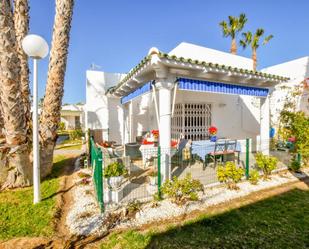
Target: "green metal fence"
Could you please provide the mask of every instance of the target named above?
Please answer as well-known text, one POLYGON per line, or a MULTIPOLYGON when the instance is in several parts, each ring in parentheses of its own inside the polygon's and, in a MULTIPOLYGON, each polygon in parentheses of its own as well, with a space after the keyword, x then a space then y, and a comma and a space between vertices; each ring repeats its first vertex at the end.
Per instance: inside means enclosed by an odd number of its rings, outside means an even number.
MULTIPOLYGON (((93 180, 95 189, 96 197, 102 212, 109 209, 110 205, 115 205, 128 203, 134 200, 147 201, 151 200, 156 193, 161 198, 161 186, 166 173, 165 168, 169 169, 170 178, 176 176, 183 179, 189 172, 193 178, 199 180, 205 186, 212 186, 219 183, 217 175, 217 166, 223 164, 227 161, 232 161, 244 169, 244 178, 248 179, 252 169, 259 170, 256 166, 256 152, 261 143, 264 145, 270 141, 258 141, 254 138, 249 138, 238 141, 240 150, 238 153, 233 153, 220 160, 217 165, 214 161, 208 161, 206 156, 209 151, 208 145, 202 145, 193 149, 185 149, 180 150, 175 148, 148 147, 136 147, 132 153, 132 148, 123 146, 121 150, 107 149, 96 145, 93 138, 91 136, 89 146, 89 161, 93 169, 93 180), (103 170, 109 167, 114 162, 122 163, 126 168, 127 173, 123 176, 119 185, 113 183, 112 179, 103 177, 103 170), (167 161, 166 155, 171 155, 167 161)), ((288 150, 275 147, 270 149, 270 155, 278 158, 278 170, 285 169, 291 160, 291 156, 288 150)), ((301 160, 300 155, 296 159, 301 160)))
POLYGON ((92 137, 90 139, 90 159, 91 165, 93 168, 93 179, 96 196, 101 212, 104 212, 104 207, 103 188, 103 172, 102 161, 103 161, 101 149, 96 146, 94 141, 92 137))

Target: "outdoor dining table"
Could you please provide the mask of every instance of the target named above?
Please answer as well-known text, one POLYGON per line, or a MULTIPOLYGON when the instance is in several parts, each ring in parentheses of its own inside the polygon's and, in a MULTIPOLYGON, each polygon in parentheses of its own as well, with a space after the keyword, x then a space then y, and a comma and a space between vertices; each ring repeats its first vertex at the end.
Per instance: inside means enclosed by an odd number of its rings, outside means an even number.
MULTIPOLYGON (((207 154, 214 152, 216 142, 213 142, 209 140, 201 140, 199 141, 192 141, 192 154, 196 154, 203 160, 205 160, 207 154)), ((241 145, 239 141, 237 141, 236 146, 236 150, 237 152, 241 152, 241 145)), ((217 142, 224 142, 227 140, 220 140, 217 142)))

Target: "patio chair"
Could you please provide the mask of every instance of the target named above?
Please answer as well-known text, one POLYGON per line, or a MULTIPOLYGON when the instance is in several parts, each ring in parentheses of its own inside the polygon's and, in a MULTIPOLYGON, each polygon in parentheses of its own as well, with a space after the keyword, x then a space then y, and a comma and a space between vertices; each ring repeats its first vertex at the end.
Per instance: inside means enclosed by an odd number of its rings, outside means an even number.
POLYGON ((233 160, 235 160, 235 153, 237 153, 238 154, 237 159, 238 165, 240 161, 240 152, 236 150, 237 142, 237 140, 227 140, 226 143, 225 151, 223 160, 226 161, 226 157, 229 155, 233 155, 233 160))
POLYGON ((212 160, 214 163, 214 167, 216 167, 218 159, 222 162, 224 154, 225 154, 226 146, 226 141, 217 141, 215 144, 215 146, 214 151, 207 154, 206 157, 206 167, 208 164, 209 160, 212 160))
POLYGON ((125 144, 125 155, 130 157, 131 160, 135 160, 143 158, 142 157, 141 151, 139 149, 141 145, 137 143, 129 143, 125 144))

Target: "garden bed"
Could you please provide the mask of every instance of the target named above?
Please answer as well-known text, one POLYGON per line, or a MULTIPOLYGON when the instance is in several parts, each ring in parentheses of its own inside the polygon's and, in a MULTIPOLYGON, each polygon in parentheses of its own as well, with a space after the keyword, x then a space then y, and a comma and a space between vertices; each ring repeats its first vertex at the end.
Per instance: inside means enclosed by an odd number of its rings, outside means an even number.
MULTIPOLYGON (((149 223, 161 221, 187 214, 193 211, 203 210, 207 208, 239 198, 244 197, 252 193, 275 187, 302 179, 308 176, 309 169, 305 169, 303 173, 293 174, 287 171, 278 173, 271 176, 271 179, 265 180, 260 180, 257 185, 253 185, 246 181, 242 182, 238 184, 239 188, 238 190, 229 190, 222 186, 218 186, 206 188, 203 194, 199 194, 200 201, 190 202, 184 205, 179 206, 166 199, 159 202, 157 206, 154 206, 152 202, 146 203, 142 205, 133 218, 116 221, 115 228, 123 229, 139 227, 149 223)), ((91 184, 87 185, 80 185, 73 191, 75 191, 74 195, 75 203, 68 219, 68 225, 71 232, 77 235, 89 235, 95 233, 99 233, 106 230, 104 224, 110 213, 117 212, 123 212, 123 208, 120 207, 117 209, 107 211, 104 215, 101 215, 93 193, 93 188, 91 184), (91 195, 89 191, 92 191, 91 195)), ((80 181, 77 176, 76 181, 80 181)))

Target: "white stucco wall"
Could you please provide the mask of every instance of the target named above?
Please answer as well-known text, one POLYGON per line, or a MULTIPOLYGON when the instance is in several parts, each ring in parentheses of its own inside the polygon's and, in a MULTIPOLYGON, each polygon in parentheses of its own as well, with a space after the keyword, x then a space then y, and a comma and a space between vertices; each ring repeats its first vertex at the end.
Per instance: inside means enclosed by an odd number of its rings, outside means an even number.
POLYGON ((66 130, 76 129, 75 128, 75 116, 62 116, 61 119, 61 123, 62 121, 65 125, 66 130))
MULTIPOLYGON (((245 141, 246 138, 252 138, 254 144, 253 149, 256 150, 256 140, 259 136, 260 132, 260 100, 261 99, 249 96, 241 96, 221 94, 206 93, 177 90, 176 103, 210 103, 212 110, 212 125, 215 125, 218 129, 218 137, 224 137, 234 139, 243 140, 242 146, 244 151, 245 141)), ((158 128, 155 110, 155 105, 152 94, 151 92, 140 97, 133 99, 133 139, 143 131, 148 131, 158 128)), ((129 103, 125 105, 125 111, 124 116, 126 124, 126 136, 129 137, 129 103)))
POLYGON ((197 60, 209 62, 221 64, 229 66, 235 67, 252 70, 253 64, 252 59, 241 56, 235 55, 217 50, 204 47, 189 43, 185 42, 179 43, 179 45, 169 52, 170 55, 175 55, 179 57, 190 58, 194 60, 197 60))
POLYGON ((107 73, 105 72, 88 70, 86 73, 86 103, 85 110, 86 116, 86 129, 103 129, 103 135, 104 139, 112 140, 116 141, 120 143, 122 141, 123 137, 122 119, 123 117, 122 107, 118 98, 111 97, 107 97, 105 94, 107 89, 111 87, 116 85, 126 74, 114 73, 107 73))
MULTIPOLYGON (((285 86, 292 88, 301 83, 304 79, 309 77, 309 57, 307 56, 294 60, 290 61, 280 64, 266 68, 261 71, 265 72, 285 76, 291 78, 288 82, 277 85, 271 95, 270 102, 270 107, 272 119, 272 124, 277 127, 280 113, 283 107, 287 93, 292 90, 285 88, 285 86)), ((306 89, 298 99, 298 104, 297 109, 303 111, 309 115, 309 101, 308 103, 309 93, 306 89)))

